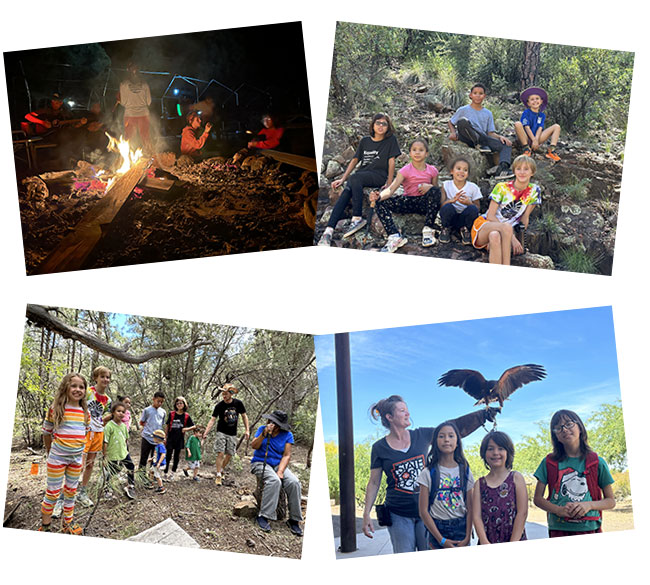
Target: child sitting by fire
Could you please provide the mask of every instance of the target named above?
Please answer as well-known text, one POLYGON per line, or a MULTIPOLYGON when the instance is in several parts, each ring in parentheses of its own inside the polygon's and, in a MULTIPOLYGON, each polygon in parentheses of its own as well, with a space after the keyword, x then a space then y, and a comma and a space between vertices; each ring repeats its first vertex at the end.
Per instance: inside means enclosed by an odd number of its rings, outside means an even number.
POLYGON ((198 139, 197 136, 197 131, 200 127, 202 121, 200 116, 197 112, 193 111, 187 115, 187 121, 188 125, 184 127, 181 136, 181 147, 180 145, 181 154, 190 156, 198 159, 201 155, 201 151, 209 135, 212 126, 208 121, 198 139))

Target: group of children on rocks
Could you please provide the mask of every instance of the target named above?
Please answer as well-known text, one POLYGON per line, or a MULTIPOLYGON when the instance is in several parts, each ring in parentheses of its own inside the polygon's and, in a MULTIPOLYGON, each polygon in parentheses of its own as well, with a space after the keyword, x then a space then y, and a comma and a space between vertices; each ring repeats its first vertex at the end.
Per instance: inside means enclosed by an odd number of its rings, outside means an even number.
POLYGON ((326 228, 317 245, 330 246, 337 223, 342 219, 348 203, 352 203, 352 218, 344 239, 351 236, 368 224, 362 215, 363 188, 374 188, 368 197, 389 236, 381 252, 394 252, 408 242, 393 222, 392 213, 417 213, 425 216, 421 245, 426 248, 435 244, 434 223, 438 213, 442 227, 439 237, 440 243, 450 243, 452 232, 459 232, 462 244, 489 250, 489 263, 510 264, 511 255, 524 253, 523 246, 514 235, 514 229, 527 229, 531 212, 541 201, 541 188, 531 181, 536 171, 533 155, 550 139, 545 157, 555 162, 560 160, 556 150, 561 128, 557 123, 546 129, 544 110, 548 102, 547 93, 541 88, 530 88, 520 94, 521 100, 527 107, 515 127, 515 135, 525 151, 510 164, 513 143, 506 137, 496 133, 492 112, 482 106, 486 96, 485 86, 476 83, 470 90, 470 104, 459 108, 448 123, 450 140, 462 142, 485 153, 498 153, 499 163, 495 170, 496 178, 502 180, 492 190, 488 211, 480 216, 478 200, 483 196, 476 183, 468 181, 471 165, 469 157, 458 156, 449 165, 452 178, 438 186, 438 169, 425 162, 430 149, 425 138, 416 138, 409 147, 410 162, 395 173, 395 160, 401 153, 389 115, 376 114, 371 121, 369 135, 363 138, 342 177, 330 185, 335 191, 347 182, 332 211, 326 228), (404 192, 400 195, 394 194, 401 185, 404 192), (359 170, 353 172, 360 162, 359 170))
MULTIPOLYGON (((463 452, 459 431, 453 422, 445 422, 435 429, 425 467, 417 478, 419 486, 419 514, 427 529, 428 549, 463 547, 469 545, 473 526, 480 545, 527 540, 525 527, 528 510, 528 497, 524 476, 512 469, 515 452, 513 442, 505 432, 490 431, 481 442, 480 455, 489 472, 476 483, 463 452)), ((553 452, 542 459, 533 476, 537 479, 533 501, 536 506, 547 512, 549 537, 602 532, 602 510, 615 508, 613 479, 606 462, 589 447, 585 426, 576 412, 560 410, 553 415, 550 425, 553 452)))
MULTIPOLYGON (((50 531, 52 518, 62 514, 62 533, 81 534, 84 529, 73 521, 75 502, 88 507, 94 505, 86 490, 98 454, 102 454, 104 481, 104 497, 112 497, 110 480, 124 467, 127 473, 127 483, 123 490, 129 499, 135 499, 135 466, 129 453, 128 442, 131 417, 129 397, 119 396, 114 403, 107 393, 112 372, 104 366, 98 366, 92 373, 94 385, 89 387, 84 377, 78 373, 69 373, 63 377, 43 423, 43 440, 47 456, 46 469, 46 491, 41 507, 42 521, 40 531, 50 531)), ((147 475, 148 464, 157 484, 156 493, 164 494, 163 474, 171 480, 178 467, 181 452, 185 452, 188 469, 184 470, 186 477, 192 472, 192 480, 198 481, 204 428, 194 424, 187 410, 187 401, 181 396, 176 398, 173 411, 167 416, 162 406, 165 398, 163 392, 155 392, 150 406, 144 409, 139 423, 142 437, 138 472, 146 487, 154 487, 147 475), (171 462, 173 471, 167 476, 171 462)))

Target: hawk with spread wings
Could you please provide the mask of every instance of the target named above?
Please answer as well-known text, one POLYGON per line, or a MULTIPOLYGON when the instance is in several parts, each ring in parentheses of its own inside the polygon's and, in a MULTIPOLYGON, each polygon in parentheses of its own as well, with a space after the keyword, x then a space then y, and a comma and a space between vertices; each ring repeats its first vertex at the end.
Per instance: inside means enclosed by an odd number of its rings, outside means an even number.
POLYGON ((498 401, 501 408, 506 399, 519 388, 531 382, 541 380, 546 377, 546 372, 543 366, 534 364, 527 364, 512 367, 504 371, 499 380, 486 380, 480 372, 467 369, 456 369, 448 371, 439 378, 438 382, 439 386, 459 387, 478 401, 474 405, 484 404, 488 407, 489 403, 498 401))

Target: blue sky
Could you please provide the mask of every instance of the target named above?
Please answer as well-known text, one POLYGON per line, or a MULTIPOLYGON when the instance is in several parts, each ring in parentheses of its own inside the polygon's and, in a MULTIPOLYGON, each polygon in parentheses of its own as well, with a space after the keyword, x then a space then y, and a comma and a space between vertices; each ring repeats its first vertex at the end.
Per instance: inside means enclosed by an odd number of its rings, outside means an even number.
MULTIPOLYGON (((498 419, 499 429, 509 434, 516 443, 522 436, 537 434, 536 421, 548 421, 553 412, 567 407, 586 419, 602 404, 620 400, 620 392, 612 313, 611 307, 596 308, 358 332, 350 333, 355 442, 384 434, 382 426, 369 418, 369 406, 379 399, 395 394, 402 395, 409 407, 413 427, 432 426, 475 410, 474 399, 458 388, 439 387, 436 380, 449 369, 477 369, 488 379, 496 379, 509 367, 529 363, 544 365, 548 378, 524 386, 511 395, 498 419)), ((315 336, 322 419, 325 441, 337 441, 336 382, 334 351, 334 335, 315 336)), ((483 434, 480 430, 466 439, 468 445, 480 442, 483 434)))

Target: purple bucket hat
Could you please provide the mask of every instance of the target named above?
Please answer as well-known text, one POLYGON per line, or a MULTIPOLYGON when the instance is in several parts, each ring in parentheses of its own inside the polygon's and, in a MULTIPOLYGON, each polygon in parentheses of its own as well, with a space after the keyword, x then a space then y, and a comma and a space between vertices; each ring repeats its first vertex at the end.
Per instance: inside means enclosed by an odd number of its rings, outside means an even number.
POLYGON ((523 104, 527 107, 528 98, 532 95, 538 95, 542 100, 542 104, 540 107, 540 112, 544 111, 547 106, 548 102, 548 96, 546 91, 541 88, 537 87, 530 87, 525 90, 520 94, 520 98, 523 104))

